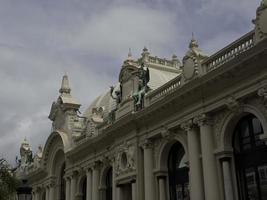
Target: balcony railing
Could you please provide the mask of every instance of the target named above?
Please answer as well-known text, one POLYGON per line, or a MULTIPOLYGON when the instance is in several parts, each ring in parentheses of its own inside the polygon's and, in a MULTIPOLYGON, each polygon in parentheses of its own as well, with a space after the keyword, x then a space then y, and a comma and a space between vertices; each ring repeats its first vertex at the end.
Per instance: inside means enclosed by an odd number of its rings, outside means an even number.
MULTIPOLYGON (((240 54, 250 49, 254 46, 254 31, 251 31, 232 43, 213 55, 209 57, 202 62, 202 67, 206 68, 205 69, 205 73, 207 73, 215 69, 231 60, 240 54)), ((159 88, 151 92, 146 95, 145 103, 145 107, 150 105, 156 102, 164 97, 164 96, 173 92, 178 88, 181 87, 181 75, 180 75, 168 82, 159 88)))
POLYGON ((227 62, 231 60, 237 56, 238 55, 250 49, 254 46, 254 31, 253 31, 246 34, 245 35, 216 53, 205 60, 203 61, 202 66, 207 69, 204 71, 207 73, 227 62))
POLYGON ((171 93, 175 90, 181 86, 181 75, 180 75, 163 85, 159 88, 147 94, 145 100, 145 106, 148 105, 149 105, 157 101, 163 97, 164 96, 171 93))

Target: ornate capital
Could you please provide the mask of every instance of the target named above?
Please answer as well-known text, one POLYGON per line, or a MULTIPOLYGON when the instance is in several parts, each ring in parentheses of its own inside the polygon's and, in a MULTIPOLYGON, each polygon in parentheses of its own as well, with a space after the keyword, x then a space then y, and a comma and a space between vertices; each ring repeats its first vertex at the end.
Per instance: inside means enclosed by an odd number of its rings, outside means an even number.
POLYGON ((100 169, 101 165, 101 163, 98 159, 98 161, 95 161, 92 166, 93 171, 94 170, 96 170, 100 169))
POLYGON ((151 140, 147 139, 142 143, 141 147, 142 145, 143 149, 149 149, 153 148, 153 142, 151 140))
POLYGON ((204 113, 199 115, 193 119, 193 123, 199 125, 197 126, 202 126, 213 125, 213 121, 211 120, 210 115, 209 117, 208 115, 204 113))
POLYGON ((191 119, 187 121, 182 123, 180 126, 182 129, 188 132, 189 131, 194 127, 193 120, 191 119))

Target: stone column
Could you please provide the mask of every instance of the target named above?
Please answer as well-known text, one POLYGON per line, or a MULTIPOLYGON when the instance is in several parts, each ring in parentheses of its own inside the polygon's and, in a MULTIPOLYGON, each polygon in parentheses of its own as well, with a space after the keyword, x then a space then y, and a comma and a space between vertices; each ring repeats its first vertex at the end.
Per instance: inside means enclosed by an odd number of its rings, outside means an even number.
POLYGON ((122 190, 121 186, 117 186, 116 189, 116 200, 123 200, 123 195, 122 197, 123 193, 122 195, 122 190))
POLYGON ((54 184, 50 184, 49 191, 49 200, 54 200, 55 191, 54 186, 54 184))
POLYGON ((47 185, 45 188, 45 200, 49 200, 49 187, 47 185))
POLYGON ((136 186, 136 180, 134 180, 131 182, 132 194, 132 200, 137 200, 137 199, 136 196, 137 198, 136 191, 137 193, 136 186))
POLYGON ((36 192, 33 188, 32 193, 32 200, 36 200, 37 198, 36 199, 37 194, 36 196, 36 192))
POLYGON ((216 161, 214 153, 214 144, 213 137, 212 124, 211 120, 206 114, 202 114, 195 119, 194 120, 200 127, 200 134, 201 142, 202 156, 203 172, 204 180, 205 200, 209 200, 220 199, 219 196, 220 195, 219 188, 217 169, 216 165, 216 161))
POLYGON ((116 173, 115 158, 113 158, 112 161, 112 199, 115 200, 116 200, 116 179, 115 181, 116 173))
POLYGON ((181 125, 182 129, 186 130, 187 134, 188 146, 189 168, 190 167, 189 173, 190 181, 190 199, 193 200, 204 200, 204 195, 203 180, 202 175, 203 175, 202 171, 202 167, 200 157, 200 143, 198 135, 199 134, 196 127, 193 126, 193 124, 192 120, 189 120, 181 125))
POLYGON ((144 151, 144 174, 145 192, 145 200, 155 200, 155 186, 153 170, 153 148, 152 150, 153 145, 152 145, 151 141, 147 140, 143 145, 144 151))
POLYGON ((65 193, 66 197, 66 200, 71 200, 70 195, 70 178, 68 177, 65 178, 66 184, 66 195, 65 193))
POLYGON ((99 178, 100 180, 99 176, 100 172, 99 171, 100 166, 98 165, 101 165, 97 162, 96 162, 93 167, 92 176, 92 200, 99 200, 99 178))
POLYGON ((232 177, 230 163, 230 158, 226 158, 222 160, 222 166, 223 176, 224 186, 224 190, 225 200, 234 200, 234 195, 232 177))
POLYGON ((75 200, 76 191, 77 181, 77 176, 76 178, 77 174, 78 173, 74 172, 71 177, 70 186, 70 200, 75 200))
POLYGON ((158 177, 159 189, 159 200, 167 200, 166 185, 166 177, 164 176, 160 176, 158 177))
POLYGON ((86 172, 86 179, 87 183, 86 188, 86 200, 92 200, 92 173, 91 169, 87 169, 89 170, 86 172))

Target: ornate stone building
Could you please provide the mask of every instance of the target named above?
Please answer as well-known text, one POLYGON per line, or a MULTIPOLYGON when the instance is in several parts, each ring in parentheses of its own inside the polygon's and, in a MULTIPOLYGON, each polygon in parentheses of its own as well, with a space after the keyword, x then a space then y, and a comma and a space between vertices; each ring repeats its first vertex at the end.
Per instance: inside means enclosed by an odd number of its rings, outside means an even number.
POLYGON ((267 200, 267 27, 267 1, 262 1, 254 21, 255 29, 240 38, 213 55, 209 56, 201 51, 195 39, 191 40, 188 50, 181 63, 175 55, 169 60, 150 55, 148 49, 144 49, 139 59, 133 59, 131 55, 123 62, 119 76, 119 82, 102 95, 96 98, 82 115, 78 113, 80 105, 72 96, 67 75, 64 75, 58 99, 52 105, 49 118, 52 122, 52 130, 42 151, 41 147, 36 155, 32 157, 30 148, 26 141, 22 145, 20 166, 17 170, 17 175, 22 179, 27 179, 32 188, 33 200, 190 200, 267 200))

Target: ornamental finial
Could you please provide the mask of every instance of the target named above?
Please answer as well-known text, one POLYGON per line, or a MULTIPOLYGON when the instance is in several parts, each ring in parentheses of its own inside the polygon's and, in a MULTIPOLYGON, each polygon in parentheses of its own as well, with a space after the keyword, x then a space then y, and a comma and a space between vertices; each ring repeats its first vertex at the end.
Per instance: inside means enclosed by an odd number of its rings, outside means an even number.
POLYGON ((132 55, 131 48, 129 48, 129 50, 127 60, 133 60, 132 55))
POLYGON ((61 94, 65 93, 66 94, 70 94, 71 88, 70 90, 69 83, 69 82, 67 74, 65 73, 63 77, 61 87, 59 91, 61 94))
POLYGON ((192 38, 190 42, 189 47, 190 49, 194 48, 198 48, 198 43, 196 39, 194 38, 194 34, 192 31, 192 38))

